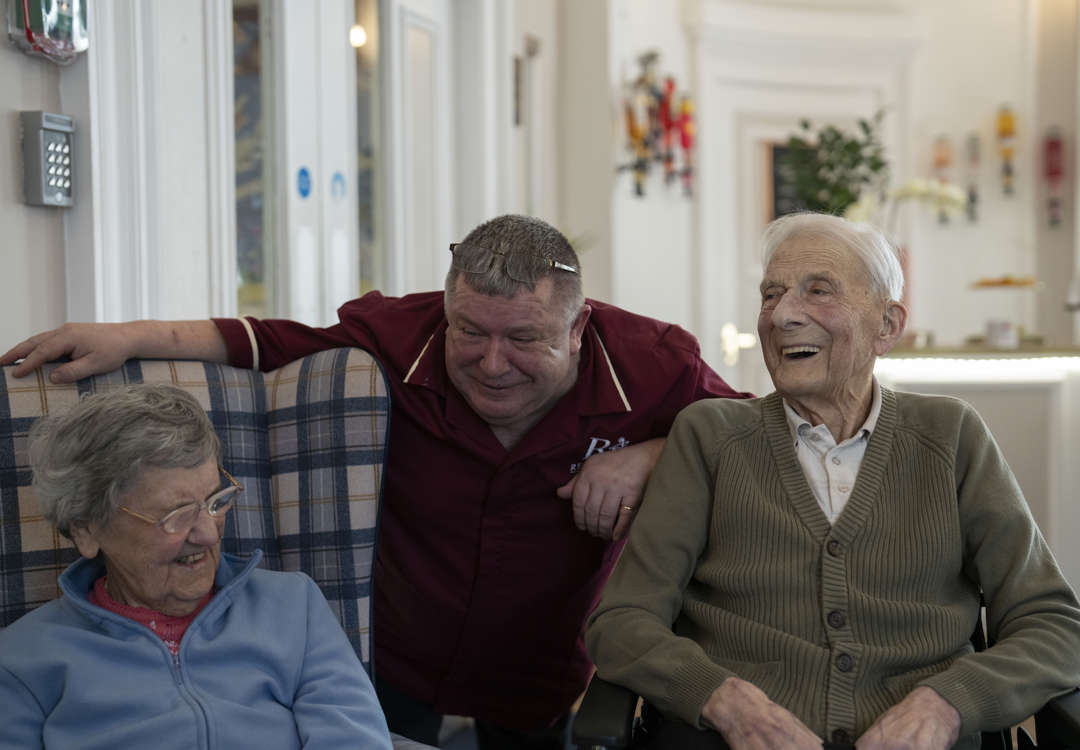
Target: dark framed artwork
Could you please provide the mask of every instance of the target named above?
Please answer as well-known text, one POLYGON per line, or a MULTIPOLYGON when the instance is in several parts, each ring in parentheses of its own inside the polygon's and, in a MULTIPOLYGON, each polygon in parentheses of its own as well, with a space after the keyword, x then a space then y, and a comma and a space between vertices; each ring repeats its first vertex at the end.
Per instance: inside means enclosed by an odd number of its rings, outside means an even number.
POLYGON ((802 210, 803 206, 796 196, 794 185, 792 180, 788 178, 782 166, 784 157, 789 149, 786 143, 770 142, 764 142, 765 180, 766 191, 765 200, 765 214, 768 221, 784 215, 802 210))

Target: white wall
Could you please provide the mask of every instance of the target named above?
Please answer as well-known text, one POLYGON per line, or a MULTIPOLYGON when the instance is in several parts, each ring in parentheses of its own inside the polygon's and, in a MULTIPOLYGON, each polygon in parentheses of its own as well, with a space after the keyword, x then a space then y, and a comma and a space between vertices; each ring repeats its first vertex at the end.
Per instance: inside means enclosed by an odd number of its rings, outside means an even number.
MULTIPOLYGON (((1061 342, 1071 331, 1060 315, 1060 287, 1071 273, 1072 225, 1051 231, 1044 226, 1038 174, 1042 131, 1050 124, 1062 123, 1072 167, 1076 77, 1076 3, 1072 0, 971 0, 826 3, 822 0, 790 1, 773 5, 899 7, 921 18, 927 39, 911 64, 908 145, 910 169, 895 180, 928 174, 932 140, 941 132, 952 136, 958 161, 966 132, 975 128, 983 137, 980 223, 942 227, 912 206, 907 209, 907 240, 913 255, 913 327, 934 329, 939 343, 955 343, 981 330, 986 317, 1005 313, 1061 342), (1009 102, 1017 112, 1020 129, 1016 196, 1007 200, 999 191, 993 118, 1000 103, 1009 102), (1041 296, 1020 292, 976 292, 967 288, 975 276, 1038 273, 1048 284, 1041 296)), ((541 65, 557 64, 541 73, 540 106, 550 118, 537 145, 537 212, 586 244, 583 257, 587 293, 694 329, 693 300, 686 290, 697 274, 693 203, 652 176, 644 199, 633 197, 629 174, 614 175, 614 164, 625 156, 618 83, 636 72, 636 56, 646 48, 660 51, 660 70, 673 72, 681 87, 689 82, 688 44, 677 0, 540 0, 516 3, 508 24, 487 31, 512 36, 501 52, 519 53, 524 32, 541 38, 541 65)), ((173 282, 153 292, 162 315, 202 315, 209 309, 209 272, 203 252, 208 232, 205 63, 199 43, 207 20, 186 6, 153 5, 157 67, 144 69, 145 87, 169 92, 169 107, 152 109, 153 155, 173 178, 155 186, 152 198, 158 218, 148 229, 155 258, 173 282)), ((23 206, 15 112, 20 109, 60 109, 58 81, 72 72, 24 56, 4 44, 0 57, 4 69, 16 72, 0 80, 0 167, 7 178, 0 193, 0 220, 4 228, 0 342, 65 320, 63 228, 59 210, 23 206)), ((521 211, 519 171, 504 158, 494 167, 511 172, 510 189, 487 199, 485 206, 521 211)), ((501 54, 488 58, 501 76, 510 62, 501 54)), ((698 140, 709 138, 709 123, 701 122, 698 140)), ((1072 194, 1065 196, 1066 216, 1071 220, 1072 194)))
MULTIPOLYGON (((977 179, 980 193, 979 220, 972 225, 963 217, 943 227, 926 207, 907 203, 900 212, 900 237, 911 252, 911 329, 932 329, 939 345, 959 345, 966 337, 983 333, 988 317, 1005 317, 1046 337, 1049 344, 1071 344, 1071 324, 1062 311, 1065 283, 1073 274, 1073 180, 1069 173, 1063 197, 1066 219, 1058 230, 1046 227, 1042 174, 1042 137, 1051 123, 1060 126, 1065 136, 1068 172, 1072 173, 1076 124, 1076 0, 949 0, 863 0, 842 3, 825 0, 776 0, 767 4, 800 12, 816 9, 906 12, 923 39, 912 58, 906 84, 908 94, 907 131, 900 133, 893 184, 931 175, 932 145, 940 133, 951 137, 954 155, 953 180, 963 181, 965 139, 971 130, 981 135, 982 157, 977 179), (1000 186, 995 114, 1003 102, 1012 106, 1019 124, 1013 197, 1004 196, 1000 186), (1036 274, 1046 284, 1042 292, 974 290, 971 285, 977 277, 1036 274)), ((599 195, 587 198, 597 237, 610 232, 610 256, 599 271, 610 274, 610 300, 641 312, 695 328, 692 294, 684 293, 698 273, 697 258, 713 249, 695 247, 692 204, 675 191, 666 190, 657 175, 650 178, 645 199, 633 197, 629 173, 612 178, 609 218, 599 195)), ((582 128, 580 88, 591 86, 589 110, 594 118, 606 115, 611 134, 606 145, 614 163, 625 159, 625 137, 618 108, 619 83, 637 73, 636 56, 649 48, 661 52, 660 70, 674 72, 682 87, 687 78, 689 48, 677 1, 608 0, 609 30, 598 29, 589 37, 597 48, 579 49, 584 40, 566 39, 566 56, 575 63, 577 97, 568 101, 562 135, 563 185, 590 182, 592 192, 605 189, 597 164, 601 128, 592 123, 584 128, 594 142, 591 162, 570 151, 582 128), (595 72, 599 48, 607 44, 608 82, 604 83, 595 72)), ((582 229, 579 200, 563 196, 563 223, 574 232, 582 229)), ((699 121, 699 144, 713 132, 708 121, 699 121)), ((575 7, 563 14, 597 15, 597 2, 589 12, 575 7)), ((710 3, 722 9, 725 0, 710 3)))
POLYGON ((609 80, 609 0, 559 0, 560 88, 556 106, 559 126, 558 181, 559 227, 569 238, 581 238, 584 289, 588 296, 604 300, 614 299, 612 193, 614 181, 614 155, 615 139, 609 80))
MULTIPOLYGON (((660 164, 654 164, 645 185, 645 197, 634 196, 632 174, 625 170, 616 178, 612 202, 612 245, 614 252, 612 301, 636 312, 692 328, 694 314, 690 290, 695 285, 693 217, 693 200, 683 194, 681 182, 665 185, 660 164)), ((647 50, 656 50, 660 55, 655 71, 660 80, 669 75, 675 78, 677 95, 691 88, 687 41, 677 2, 656 2, 652 0, 611 0, 611 46, 609 53, 611 84, 611 117, 616 125, 614 132, 619 163, 629 161, 621 110, 621 86, 639 76, 638 55, 647 50)), ((699 133, 699 137, 708 137, 708 133, 699 133)))
POLYGON ((515 158, 516 181, 515 200, 520 210, 558 225, 558 128, 557 93, 559 82, 559 37, 558 8, 555 0, 518 0, 515 6, 514 22, 515 32, 510 51, 526 60, 528 81, 522 106, 522 122, 512 130, 515 158), (531 57, 527 57, 526 38, 536 41, 538 51, 531 57))
POLYGON ((560 6, 562 81, 558 104, 562 116, 559 142, 560 228, 572 238, 580 238, 586 294, 691 329, 693 316, 691 288, 694 271, 693 201, 682 194, 681 185, 665 186, 659 167, 654 168, 645 186, 645 198, 634 196, 631 172, 614 173, 616 165, 629 161, 622 109, 622 84, 639 76, 638 55, 649 49, 661 53, 656 73, 675 77, 679 92, 690 88, 686 42, 677 0, 596 0, 585 3, 563 0, 560 6))
POLYGON ((1068 62, 1077 57, 1077 5, 1075 0, 1040 0, 1037 22, 1038 42, 1036 50, 1037 118, 1035 125, 1035 134, 1041 138, 1051 126, 1059 128, 1063 140, 1066 169, 1060 196, 1062 207, 1062 222, 1057 228, 1047 225, 1045 208, 1049 194, 1048 186, 1040 179, 1035 192, 1036 234, 1036 275, 1047 284, 1039 299, 1035 330, 1057 345, 1068 345, 1074 341, 1073 317, 1063 312, 1063 301, 1067 295, 1069 279, 1074 275, 1074 253, 1076 229, 1075 196, 1076 192, 1077 66, 1068 62))
POLYGON ((22 155, 18 112, 24 110, 60 111, 59 94, 59 69, 49 61, 26 56, 3 40, 0 46, 0 142, 0 239, 0 353, 30 334, 59 325, 65 318, 63 209, 28 206, 23 203, 22 155))
POLYGON ((988 317, 1002 317, 1034 327, 1034 300, 1032 293, 1012 290, 972 290, 971 283, 980 276, 1027 275, 1035 271, 1034 198, 1034 126, 1036 102, 1031 79, 1033 52, 1028 41, 1032 2, 1025 0, 998 0, 990 4, 977 0, 952 0, 946 3, 911 2, 922 19, 926 42, 913 60, 911 74, 911 127, 908 137, 912 173, 894 176, 894 180, 931 174, 933 140, 943 133, 952 139, 954 157, 953 180, 963 179, 964 140, 970 130, 980 134, 982 156, 979 171, 979 219, 974 225, 962 218, 944 227, 924 208, 912 205, 904 207, 910 222, 910 296, 912 307, 908 329, 932 329, 939 344, 961 344, 966 336, 981 333, 988 317), (998 107, 1007 102, 1016 114, 1019 129, 1015 165, 1015 194, 1010 197, 1002 193, 995 124, 998 107))

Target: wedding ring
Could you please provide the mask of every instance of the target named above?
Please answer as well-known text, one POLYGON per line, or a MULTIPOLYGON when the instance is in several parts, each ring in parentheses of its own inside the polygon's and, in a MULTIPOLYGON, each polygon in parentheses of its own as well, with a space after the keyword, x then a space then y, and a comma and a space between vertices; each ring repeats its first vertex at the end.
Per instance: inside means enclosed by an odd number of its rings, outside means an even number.
POLYGON ((630 512, 634 512, 636 510, 634 507, 626 505, 622 505, 622 509, 630 512))

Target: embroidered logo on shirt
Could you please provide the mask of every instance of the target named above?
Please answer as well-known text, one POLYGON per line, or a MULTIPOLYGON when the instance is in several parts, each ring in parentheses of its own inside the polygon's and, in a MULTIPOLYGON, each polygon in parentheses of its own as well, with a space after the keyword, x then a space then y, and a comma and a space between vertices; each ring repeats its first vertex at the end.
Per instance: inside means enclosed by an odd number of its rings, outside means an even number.
POLYGON ((631 443, 621 436, 614 441, 608 439, 596 437, 590 437, 584 457, 580 462, 573 463, 570 468, 570 475, 576 474, 581 468, 584 462, 593 455, 605 452, 618 450, 629 446, 631 443))

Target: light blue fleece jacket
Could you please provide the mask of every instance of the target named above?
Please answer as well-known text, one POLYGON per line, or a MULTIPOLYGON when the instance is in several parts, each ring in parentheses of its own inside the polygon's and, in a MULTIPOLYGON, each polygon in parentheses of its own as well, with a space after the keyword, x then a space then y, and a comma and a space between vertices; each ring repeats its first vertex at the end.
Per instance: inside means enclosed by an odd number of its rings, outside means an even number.
POLYGON ((92 584, 104 571, 100 559, 75 561, 59 578, 63 596, 25 615, 0 633, 0 749, 33 748, 97 750, 139 748, 188 750, 226 748, 391 748, 387 726, 370 681, 317 585, 304 574, 273 572, 256 568, 262 553, 256 552, 249 561, 223 554, 216 575, 217 593, 189 626, 175 657, 151 629, 89 603, 87 596, 92 584))

